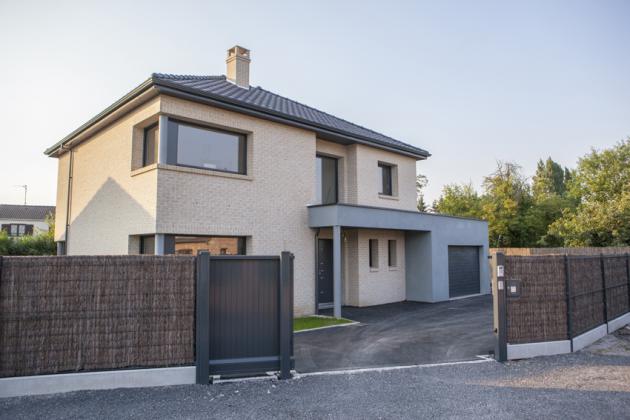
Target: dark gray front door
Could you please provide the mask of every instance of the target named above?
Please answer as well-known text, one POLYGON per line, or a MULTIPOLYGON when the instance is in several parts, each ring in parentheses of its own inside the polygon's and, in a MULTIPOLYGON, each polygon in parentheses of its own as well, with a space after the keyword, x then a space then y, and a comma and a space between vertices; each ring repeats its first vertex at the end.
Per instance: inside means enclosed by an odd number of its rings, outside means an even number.
POLYGON ((479 254, 478 247, 468 246, 449 246, 448 250, 449 264, 449 294, 450 298, 476 294, 480 294, 480 285, 479 254))
POLYGON ((334 300, 333 295, 333 249, 332 240, 328 239, 318 239, 318 256, 317 260, 318 265, 317 269, 318 281, 318 298, 317 302, 319 307, 328 307, 332 305, 334 300))

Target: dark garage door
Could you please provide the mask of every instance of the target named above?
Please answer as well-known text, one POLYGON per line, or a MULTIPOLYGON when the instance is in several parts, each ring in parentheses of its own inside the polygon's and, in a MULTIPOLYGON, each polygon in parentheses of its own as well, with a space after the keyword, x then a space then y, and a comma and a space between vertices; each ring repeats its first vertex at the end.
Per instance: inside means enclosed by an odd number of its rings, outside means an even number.
POLYGON ((449 258, 449 294, 450 298, 476 294, 480 293, 479 260, 478 247, 466 246, 449 246, 448 250, 449 258))

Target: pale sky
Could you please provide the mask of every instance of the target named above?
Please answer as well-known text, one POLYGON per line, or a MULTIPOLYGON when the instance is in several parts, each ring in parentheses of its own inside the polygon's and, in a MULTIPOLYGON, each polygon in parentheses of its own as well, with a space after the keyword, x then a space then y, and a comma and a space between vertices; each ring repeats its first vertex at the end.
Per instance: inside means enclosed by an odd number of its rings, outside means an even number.
POLYGON ((530 176, 538 159, 549 156, 569 167, 592 147, 605 148, 630 135, 630 1, 380 1, 289 1, 285 2, 201 1, 144 2, 128 1, 0 1, 0 157, 0 203, 22 203, 23 191, 15 185, 28 184, 30 204, 55 204, 57 160, 42 155, 46 149, 149 77, 152 72, 187 74, 225 74, 225 50, 237 43, 252 50, 251 83, 430 151, 434 155, 417 167, 429 178, 428 200, 437 198, 444 183, 472 181, 477 187, 499 159, 520 163, 530 176))

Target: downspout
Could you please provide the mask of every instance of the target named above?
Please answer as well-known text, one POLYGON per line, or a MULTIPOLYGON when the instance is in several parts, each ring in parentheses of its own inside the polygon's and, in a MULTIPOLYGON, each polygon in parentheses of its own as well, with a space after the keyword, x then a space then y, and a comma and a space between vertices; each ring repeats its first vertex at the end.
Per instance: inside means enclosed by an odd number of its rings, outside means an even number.
MULTIPOLYGON (((67 189, 66 217, 65 226, 65 240, 64 255, 68 255, 69 241, 70 219, 71 205, 72 201, 71 198, 72 194, 73 178, 74 152, 71 148, 67 149, 70 155, 69 162, 68 178, 67 189)), ((66 147, 62 145, 61 148, 62 150, 66 147)))
POLYGON ((318 272, 318 242, 321 228, 317 228, 314 239, 315 241, 315 245, 314 249, 315 255, 315 291, 314 295, 315 301, 315 314, 319 315, 318 295, 319 291, 318 290, 318 283, 319 279, 318 272))

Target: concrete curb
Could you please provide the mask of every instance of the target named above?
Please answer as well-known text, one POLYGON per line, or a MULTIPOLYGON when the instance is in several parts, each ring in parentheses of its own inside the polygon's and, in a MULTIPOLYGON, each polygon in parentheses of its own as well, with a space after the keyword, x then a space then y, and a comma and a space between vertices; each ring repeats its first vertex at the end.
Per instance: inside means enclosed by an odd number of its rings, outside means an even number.
POLYGON ((362 323, 355 321, 347 323, 327 326, 314 328, 301 330, 299 331, 294 331, 294 334, 298 334, 308 332, 327 329, 339 327, 345 327, 349 326, 358 325, 362 323))
POLYGON ((124 370, 57 374, 19 377, 0 378, 0 398, 59 393, 86 390, 99 390, 106 389, 163 386, 195 384, 195 366, 180 367, 124 370))

